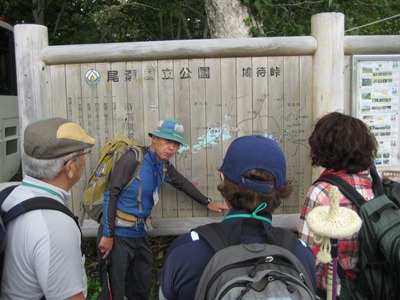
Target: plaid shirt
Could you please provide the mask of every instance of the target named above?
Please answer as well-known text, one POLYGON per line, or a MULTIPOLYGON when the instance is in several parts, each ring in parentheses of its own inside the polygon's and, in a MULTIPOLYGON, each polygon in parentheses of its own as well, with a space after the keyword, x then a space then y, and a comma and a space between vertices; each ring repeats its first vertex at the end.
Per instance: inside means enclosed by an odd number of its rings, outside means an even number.
MULTIPOLYGON (((330 202, 329 195, 331 184, 324 182, 317 182, 310 187, 307 193, 305 203, 302 209, 298 226, 298 230, 299 238, 308 244, 316 256, 320 248, 320 244, 315 243, 313 239, 313 234, 310 230, 305 220, 309 212, 315 207, 323 205, 328 206, 330 202)), ((349 238, 339 240, 338 247, 338 262, 345 272, 347 278, 353 281, 356 277, 358 257, 359 257, 359 248, 358 233, 355 234, 349 238)), ((336 174, 340 176, 356 188, 366 200, 371 200, 374 196, 372 189, 372 180, 369 174, 369 169, 356 174, 347 174, 343 171, 334 172, 330 170, 325 170, 322 174, 336 174)), ((326 291, 327 286, 328 268, 328 264, 321 263, 316 259, 317 269, 317 287, 326 291)), ((357 212, 357 208, 346 198, 342 195, 340 202, 340 206, 349 208, 357 212)), ((338 292, 340 292, 340 279, 337 277, 338 292)))

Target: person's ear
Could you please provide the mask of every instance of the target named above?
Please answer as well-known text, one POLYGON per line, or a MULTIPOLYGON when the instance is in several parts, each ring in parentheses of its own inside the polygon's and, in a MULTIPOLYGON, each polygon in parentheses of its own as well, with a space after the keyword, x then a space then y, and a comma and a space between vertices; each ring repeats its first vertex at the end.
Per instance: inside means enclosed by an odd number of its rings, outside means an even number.
POLYGON ((72 159, 68 161, 67 161, 64 166, 64 169, 63 169, 68 179, 71 179, 72 178, 74 173, 73 174, 73 170, 72 166, 74 162, 74 160, 72 159))

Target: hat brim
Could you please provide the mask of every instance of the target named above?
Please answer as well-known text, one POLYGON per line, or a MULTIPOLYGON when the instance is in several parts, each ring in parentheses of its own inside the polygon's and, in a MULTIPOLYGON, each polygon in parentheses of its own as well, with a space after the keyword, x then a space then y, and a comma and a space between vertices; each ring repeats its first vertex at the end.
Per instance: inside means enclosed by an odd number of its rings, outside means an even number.
POLYGON ((186 146, 187 147, 188 145, 183 139, 176 136, 170 134, 162 133, 155 131, 148 133, 148 134, 151 138, 153 135, 158 137, 161 138, 168 140, 172 140, 177 142, 181 144, 182 146, 186 146))

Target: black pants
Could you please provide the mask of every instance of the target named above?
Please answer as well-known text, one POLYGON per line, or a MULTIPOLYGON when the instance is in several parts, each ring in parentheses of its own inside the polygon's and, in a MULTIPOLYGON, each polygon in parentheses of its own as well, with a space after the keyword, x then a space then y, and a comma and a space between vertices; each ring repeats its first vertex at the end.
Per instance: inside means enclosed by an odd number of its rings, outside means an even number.
MULTIPOLYGON (((109 256, 110 260, 109 269, 109 276, 111 284, 111 289, 113 300, 123 300, 125 295, 130 300, 135 300, 139 299, 144 300, 149 300, 152 284, 152 272, 153 254, 148 242, 147 238, 132 238, 115 236, 113 248, 109 256)), ((102 290, 98 299, 109 299, 109 292, 107 278, 107 266, 105 262, 102 258, 103 254, 97 249, 99 259, 100 279, 102 290)), ((100 224, 97 238, 98 244, 102 236, 103 229, 100 224)))

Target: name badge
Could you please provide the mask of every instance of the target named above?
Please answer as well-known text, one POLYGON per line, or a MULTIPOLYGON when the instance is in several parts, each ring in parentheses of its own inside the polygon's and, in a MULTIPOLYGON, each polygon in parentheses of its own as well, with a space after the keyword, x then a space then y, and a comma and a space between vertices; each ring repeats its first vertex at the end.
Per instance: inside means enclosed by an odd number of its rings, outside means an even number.
POLYGON ((153 192, 153 196, 154 206, 158 203, 159 199, 159 194, 157 190, 157 189, 153 192))

